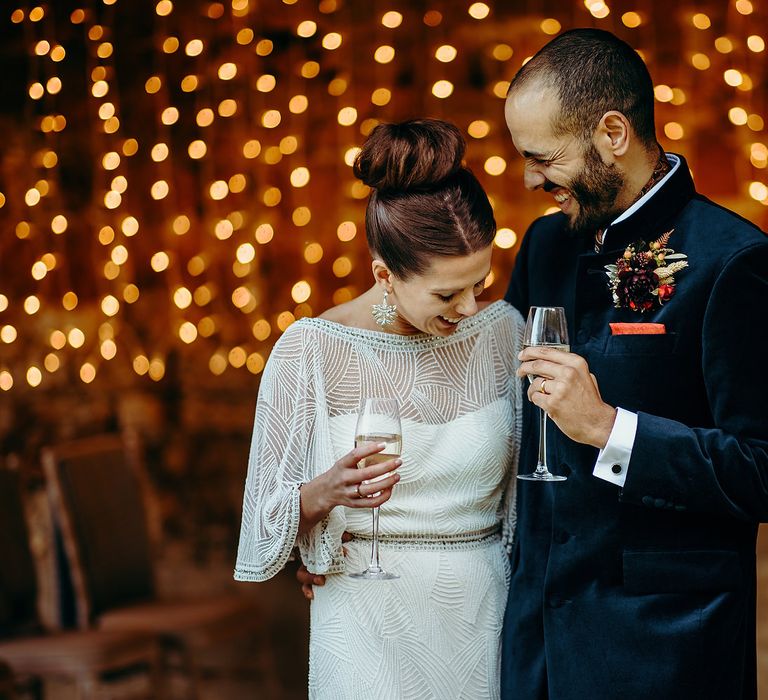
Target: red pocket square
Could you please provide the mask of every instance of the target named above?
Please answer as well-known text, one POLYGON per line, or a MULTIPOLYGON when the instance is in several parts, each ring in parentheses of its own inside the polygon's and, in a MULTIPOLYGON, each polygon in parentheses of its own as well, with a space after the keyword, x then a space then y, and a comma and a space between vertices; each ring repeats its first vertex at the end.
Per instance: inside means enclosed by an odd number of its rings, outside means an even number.
POLYGON ((609 323, 612 335, 637 335, 662 334, 666 333, 665 325, 658 323, 609 323))

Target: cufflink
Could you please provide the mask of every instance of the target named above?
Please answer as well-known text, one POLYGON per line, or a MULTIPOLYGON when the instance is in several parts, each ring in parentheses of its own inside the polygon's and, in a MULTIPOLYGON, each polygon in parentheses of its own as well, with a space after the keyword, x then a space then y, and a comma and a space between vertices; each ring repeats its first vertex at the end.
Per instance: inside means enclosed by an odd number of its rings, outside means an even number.
POLYGON ((622 466, 619 464, 613 464, 611 468, 611 471, 615 474, 619 475, 622 471, 622 466))

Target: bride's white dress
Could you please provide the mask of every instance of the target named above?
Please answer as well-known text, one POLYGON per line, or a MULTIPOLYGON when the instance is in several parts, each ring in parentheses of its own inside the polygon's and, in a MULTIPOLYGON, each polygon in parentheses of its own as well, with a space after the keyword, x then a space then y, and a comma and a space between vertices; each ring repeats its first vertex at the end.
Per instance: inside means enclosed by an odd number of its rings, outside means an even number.
POLYGON ((464 322, 449 339, 423 335, 407 337, 351 328, 320 319, 304 319, 291 325, 274 347, 260 387, 244 502, 243 519, 235 576, 239 580, 265 580, 282 569, 296 543, 310 571, 326 574, 326 586, 316 587, 311 609, 309 697, 327 699, 498 698, 500 635, 509 577, 507 552, 514 529, 514 481, 520 437, 521 387, 515 375, 523 323, 518 313, 504 302, 495 302, 464 322), (325 471, 353 447, 356 416, 361 396, 394 396, 400 401, 403 435, 401 480, 381 510, 381 564, 401 578, 382 582, 351 579, 343 574, 365 569, 370 556, 371 510, 337 508, 307 535, 296 539, 299 520, 299 486, 325 471), (355 539, 341 547, 342 532, 350 532, 355 539))

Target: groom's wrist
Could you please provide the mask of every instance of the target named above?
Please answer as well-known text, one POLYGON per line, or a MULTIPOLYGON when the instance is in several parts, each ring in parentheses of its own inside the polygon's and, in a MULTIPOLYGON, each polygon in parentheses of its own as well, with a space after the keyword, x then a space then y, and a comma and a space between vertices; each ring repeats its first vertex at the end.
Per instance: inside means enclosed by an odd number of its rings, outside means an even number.
POLYGON ((606 447, 612 432, 615 422, 618 409, 603 403, 603 409, 595 422, 592 437, 588 443, 602 451, 606 447))

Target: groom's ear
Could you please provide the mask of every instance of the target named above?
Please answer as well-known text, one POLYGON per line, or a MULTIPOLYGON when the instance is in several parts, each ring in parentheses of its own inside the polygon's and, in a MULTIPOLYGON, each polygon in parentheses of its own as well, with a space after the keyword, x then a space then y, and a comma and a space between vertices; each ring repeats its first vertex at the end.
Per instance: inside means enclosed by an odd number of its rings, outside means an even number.
POLYGON ((595 131, 594 142, 604 161, 610 163, 626 154, 630 144, 632 132, 628 119, 624 114, 618 111, 609 111, 602 116, 595 131))

